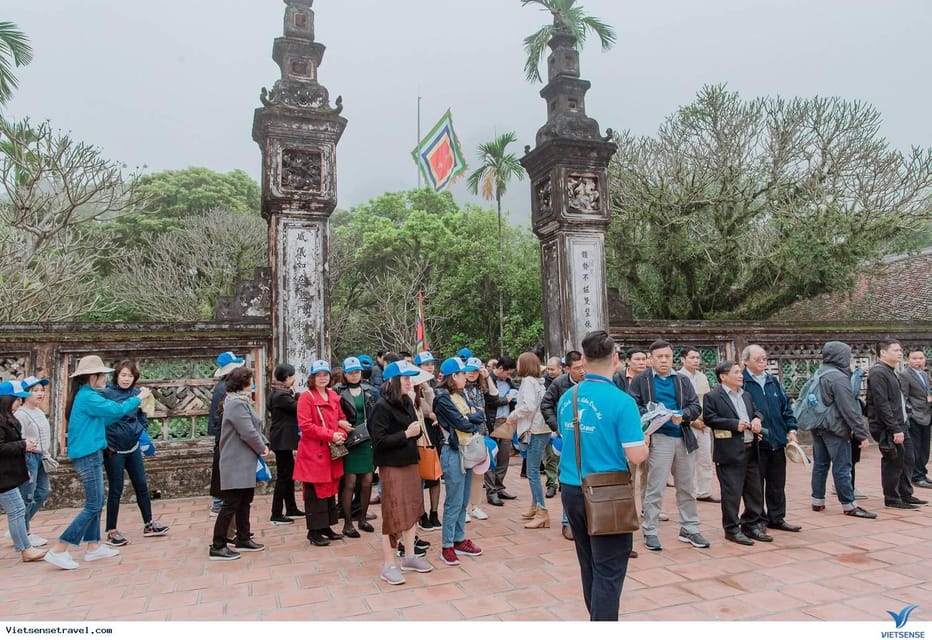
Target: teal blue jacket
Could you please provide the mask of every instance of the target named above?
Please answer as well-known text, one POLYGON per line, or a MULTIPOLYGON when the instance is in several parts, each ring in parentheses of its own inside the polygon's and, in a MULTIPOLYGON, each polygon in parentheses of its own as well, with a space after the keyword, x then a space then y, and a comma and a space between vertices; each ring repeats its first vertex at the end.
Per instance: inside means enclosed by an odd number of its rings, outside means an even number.
POLYGON ((107 447, 106 424, 115 422, 125 415, 138 409, 141 403, 140 399, 134 396, 122 402, 116 402, 105 398, 100 392, 85 384, 77 392, 68 421, 67 441, 68 455, 72 460, 92 454, 107 447))

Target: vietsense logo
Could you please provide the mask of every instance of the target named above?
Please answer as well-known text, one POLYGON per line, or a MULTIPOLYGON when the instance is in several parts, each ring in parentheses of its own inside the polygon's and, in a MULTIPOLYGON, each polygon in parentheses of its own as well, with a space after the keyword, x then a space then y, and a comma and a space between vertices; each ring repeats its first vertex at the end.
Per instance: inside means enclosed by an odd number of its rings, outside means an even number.
MULTIPOLYGON (((912 612, 919 607, 915 605, 908 605, 898 612, 887 611, 893 620, 898 630, 903 628, 907 623, 912 612)), ((888 631, 886 632, 881 632, 881 639, 909 639, 914 638, 925 639, 925 631, 888 631)))

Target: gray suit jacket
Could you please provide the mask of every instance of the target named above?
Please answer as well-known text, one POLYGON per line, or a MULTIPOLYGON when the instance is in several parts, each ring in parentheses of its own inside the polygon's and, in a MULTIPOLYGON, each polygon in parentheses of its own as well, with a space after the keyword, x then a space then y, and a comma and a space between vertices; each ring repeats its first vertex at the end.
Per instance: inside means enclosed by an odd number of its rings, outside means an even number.
POLYGON ((928 389, 929 379, 925 372, 918 372, 908 365, 900 375, 901 387, 907 403, 907 410, 911 420, 923 426, 929 425, 932 420, 932 414, 928 400, 928 389), (916 374, 918 373, 923 376, 926 386, 922 384, 916 374))

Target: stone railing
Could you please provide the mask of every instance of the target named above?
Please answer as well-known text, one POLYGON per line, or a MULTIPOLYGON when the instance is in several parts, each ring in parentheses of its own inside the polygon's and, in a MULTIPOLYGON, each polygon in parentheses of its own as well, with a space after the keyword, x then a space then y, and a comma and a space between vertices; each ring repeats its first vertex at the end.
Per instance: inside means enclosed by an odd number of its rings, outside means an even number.
MULTIPOLYGON (((52 453, 63 463, 52 479, 53 489, 48 505, 53 507, 80 504, 82 493, 80 482, 67 461, 67 424, 64 416, 68 398, 68 379, 82 355, 99 354, 106 364, 114 367, 123 359, 135 360, 140 369, 140 385, 152 388, 156 401, 156 411, 149 421, 149 433, 156 445, 157 455, 146 460, 149 488, 167 498, 208 493, 213 438, 205 434, 218 354, 227 350, 246 357, 246 365, 254 370, 257 406, 264 407, 270 369, 275 365, 268 361, 271 337, 269 324, 227 323, 166 325, 130 324, 0 325, 0 378, 7 380, 35 374, 51 379, 45 408, 52 424, 52 453)), ((129 489, 123 495, 133 496, 129 489)))

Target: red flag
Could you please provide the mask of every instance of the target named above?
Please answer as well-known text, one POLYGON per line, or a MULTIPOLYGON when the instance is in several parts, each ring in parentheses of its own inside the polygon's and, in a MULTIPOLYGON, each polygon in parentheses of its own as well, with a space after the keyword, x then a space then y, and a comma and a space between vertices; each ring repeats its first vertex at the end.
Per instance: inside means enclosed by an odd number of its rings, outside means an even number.
POLYGON ((423 306, 423 298, 422 293, 419 289, 418 296, 418 310, 416 322, 416 339, 415 354, 429 350, 429 345, 426 336, 424 315, 423 306))

